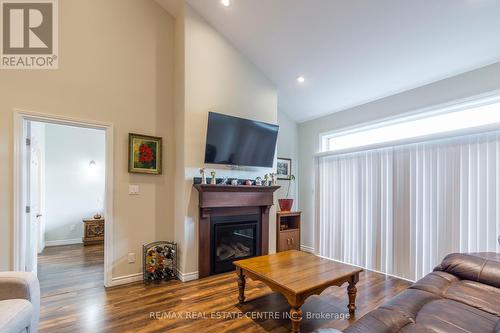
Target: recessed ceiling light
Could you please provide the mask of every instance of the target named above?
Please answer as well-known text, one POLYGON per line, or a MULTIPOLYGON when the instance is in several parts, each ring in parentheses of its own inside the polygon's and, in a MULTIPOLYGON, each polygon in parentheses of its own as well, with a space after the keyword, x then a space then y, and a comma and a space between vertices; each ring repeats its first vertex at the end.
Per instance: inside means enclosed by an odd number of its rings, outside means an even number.
POLYGON ((231 4, 230 0, 220 0, 221 4, 226 7, 229 7, 231 4))
POLYGON ((296 80, 297 80, 298 83, 304 83, 305 81, 305 80, 304 76, 298 76, 296 80))

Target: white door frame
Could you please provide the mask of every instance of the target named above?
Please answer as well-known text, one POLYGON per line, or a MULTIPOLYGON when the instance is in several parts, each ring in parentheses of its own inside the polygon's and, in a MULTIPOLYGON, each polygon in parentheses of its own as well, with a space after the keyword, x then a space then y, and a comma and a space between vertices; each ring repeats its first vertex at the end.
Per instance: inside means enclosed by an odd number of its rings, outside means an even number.
POLYGON ((113 198, 113 182, 114 176, 113 169, 114 165, 113 160, 113 124, 111 123, 89 120, 85 120, 63 116, 42 113, 23 110, 18 109, 14 109, 14 157, 13 180, 13 192, 14 196, 13 201, 14 205, 13 218, 13 265, 15 271, 25 271, 26 243, 26 214, 25 209, 27 201, 25 197, 25 192, 26 176, 23 168, 25 160, 26 144, 24 134, 24 125, 25 121, 35 121, 103 130, 105 131, 106 150, 105 175, 105 202, 104 206, 105 226, 104 257, 104 285, 107 287, 111 285, 112 279, 113 247, 113 223, 114 219, 113 198))

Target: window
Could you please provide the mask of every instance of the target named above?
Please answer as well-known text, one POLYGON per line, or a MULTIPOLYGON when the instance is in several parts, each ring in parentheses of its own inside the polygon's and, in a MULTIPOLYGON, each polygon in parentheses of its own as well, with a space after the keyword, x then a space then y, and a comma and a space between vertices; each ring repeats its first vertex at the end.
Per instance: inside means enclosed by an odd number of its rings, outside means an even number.
POLYGON ((425 113, 416 117, 404 117, 394 121, 388 121, 369 126, 358 128, 354 130, 344 131, 322 135, 321 152, 335 152, 357 150, 364 148, 378 147, 386 145, 394 145, 400 143, 407 143, 412 141, 445 136, 457 133, 464 133, 473 130, 481 130, 487 127, 500 125, 500 103, 484 105, 466 109, 443 112, 439 112, 425 113))

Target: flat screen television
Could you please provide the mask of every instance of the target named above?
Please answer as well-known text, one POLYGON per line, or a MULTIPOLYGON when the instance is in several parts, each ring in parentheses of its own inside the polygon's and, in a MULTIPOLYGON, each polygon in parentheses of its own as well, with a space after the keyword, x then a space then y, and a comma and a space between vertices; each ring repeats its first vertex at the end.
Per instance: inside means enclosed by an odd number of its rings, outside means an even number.
POLYGON ((262 122, 230 116, 212 112, 209 112, 205 154, 205 163, 243 166, 266 167, 272 167, 273 163, 279 126, 262 122))

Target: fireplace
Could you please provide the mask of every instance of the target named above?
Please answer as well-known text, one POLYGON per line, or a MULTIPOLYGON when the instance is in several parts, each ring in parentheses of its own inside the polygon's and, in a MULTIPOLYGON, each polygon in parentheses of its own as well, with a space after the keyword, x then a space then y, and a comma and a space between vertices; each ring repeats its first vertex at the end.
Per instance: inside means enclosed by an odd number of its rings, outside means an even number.
POLYGON ((233 261, 252 257, 260 255, 260 230, 259 215, 239 215, 237 216, 217 216, 211 217, 211 256, 212 260, 210 270, 211 275, 229 271, 234 269, 233 261))
POLYGON ((198 270, 200 278, 234 269, 232 261, 254 256, 264 255, 268 254, 269 236, 269 211, 273 203, 273 193, 280 187, 276 186, 258 186, 194 184, 194 188, 199 192, 198 255, 198 270))

